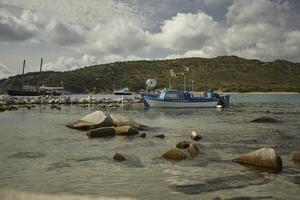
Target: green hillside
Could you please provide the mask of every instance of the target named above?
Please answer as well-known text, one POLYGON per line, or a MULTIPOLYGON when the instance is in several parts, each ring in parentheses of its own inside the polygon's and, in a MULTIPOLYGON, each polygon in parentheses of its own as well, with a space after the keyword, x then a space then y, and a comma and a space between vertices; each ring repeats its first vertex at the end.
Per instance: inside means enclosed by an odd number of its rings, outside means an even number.
MULTIPOLYGON (((25 74, 24 84, 29 85, 36 85, 40 79, 40 75, 43 83, 48 86, 59 86, 62 80, 65 88, 74 93, 82 93, 90 91, 95 87, 98 92, 110 92, 115 89, 123 87, 128 87, 133 91, 137 91, 145 88, 145 81, 150 78, 155 78, 158 82, 158 88, 168 87, 170 70, 172 69, 176 72, 182 72, 185 67, 189 67, 188 80, 188 89, 191 90, 191 81, 194 80, 194 91, 199 91, 207 89, 212 90, 219 89, 223 91, 240 92, 248 92, 255 91, 260 92, 275 91, 300 92, 300 64, 279 60, 272 62, 264 62, 257 60, 252 60, 241 58, 234 56, 222 56, 214 58, 187 58, 167 60, 157 60, 147 61, 149 60, 136 61, 118 62, 87 67, 72 71, 64 72, 57 72, 29 73, 25 74)), ((4 91, 9 88, 16 88, 21 86, 21 75, 17 75, 9 78, 0 80, 0 90, 4 91)), ((183 78, 180 76, 174 79, 175 87, 179 89, 183 87, 183 78)))

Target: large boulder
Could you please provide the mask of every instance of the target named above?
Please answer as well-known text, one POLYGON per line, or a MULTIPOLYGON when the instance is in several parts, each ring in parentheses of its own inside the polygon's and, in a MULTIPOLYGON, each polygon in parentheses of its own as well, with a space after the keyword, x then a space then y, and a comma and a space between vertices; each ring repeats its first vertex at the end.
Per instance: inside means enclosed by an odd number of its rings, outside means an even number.
POLYGON ((251 122, 260 123, 276 123, 281 122, 273 118, 269 117, 259 117, 261 118, 257 118, 251 121, 251 122))
POLYGON ((137 135, 139 133, 137 129, 136 131, 136 129, 131 127, 132 126, 121 126, 119 127, 115 127, 115 131, 116 135, 124 136, 128 136, 137 135))
POLYGON ((136 122, 130 118, 124 116, 119 114, 111 114, 110 117, 112 119, 113 123, 116 127, 123 126, 131 126, 131 127, 136 129, 139 130, 145 130, 149 128, 145 125, 140 124, 136 122))
POLYGON ((300 161, 300 151, 295 151, 293 155, 293 160, 296 161, 300 161))
POLYGON ((232 161, 235 162, 242 164, 246 164, 255 166, 259 167, 268 168, 277 172, 281 171, 282 167, 282 161, 280 157, 278 156, 273 148, 263 148, 258 150, 242 155, 232 161))
POLYGON ((184 152, 180 149, 171 149, 173 150, 169 150, 162 155, 165 159, 174 160, 182 160, 187 158, 187 156, 185 152, 184 152))
POLYGON ((114 125, 112 119, 104 114, 102 111, 96 111, 87 115, 75 122, 68 125, 67 126, 67 127, 82 130, 89 130, 101 127, 109 127, 114 125))
POLYGON ((102 127, 100 128, 94 129, 87 132, 87 136, 90 138, 97 138, 114 137, 116 134, 115 127, 102 127))

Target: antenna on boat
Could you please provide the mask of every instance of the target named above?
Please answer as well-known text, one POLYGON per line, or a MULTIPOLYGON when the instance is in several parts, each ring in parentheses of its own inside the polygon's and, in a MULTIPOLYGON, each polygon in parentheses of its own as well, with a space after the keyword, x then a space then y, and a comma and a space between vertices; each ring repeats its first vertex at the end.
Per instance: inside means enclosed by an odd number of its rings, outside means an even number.
POLYGON ((169 85, 169 89, 172 89, 172 78, 177 76, 173 69, 171 69, 170 72, 169 85))
POLYGON ((25 65, 25 61, 26 63, 25 58, 23 62, 22 75, 22 88, 24 85, 24 77, 25 65))
POLYGON ((187 74, 186 76, 187 72, 189 72, 189 67, 185 67, 183 74, 184 78, 184 91, 186 91, 186 78, 187 74))

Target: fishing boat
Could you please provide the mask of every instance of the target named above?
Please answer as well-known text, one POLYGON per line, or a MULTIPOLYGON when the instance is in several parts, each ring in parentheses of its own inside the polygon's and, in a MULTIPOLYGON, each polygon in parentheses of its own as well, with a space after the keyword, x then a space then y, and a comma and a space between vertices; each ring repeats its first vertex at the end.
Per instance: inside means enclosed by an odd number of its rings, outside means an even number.
POLYGON ((216 107, 220 104, 223 108, 229 106, 229 100, 230 96, 228 95, 220 95, 216 93, 211 92, 203 93, 206 95, 202 96, 195 96, 191 93, 187 91, 181 90, 174 90, 164 89, 157 93, 158 94, 152 93, 143 93, 141 94, 143 101, 145 107, 147 108, 151 107, 162 108, 207 108, 216 107))
MULTIPOLYGON (((172 70, 170 70, 169 88, 172 88, 172 77, 176 77, 178 75, 183 75, 184 79, 184 90, 164 89, 157 93, 149 92, 145 92, 141 94, 144 105, 147 108, 151 107, 164 108, 200 108, 207 107, 205 108, 216 107, 225 107, 229 106, 229 101, 230 95, 224 95, 212 92, 204 92, 199 96, 194 96, 193 93, 186 90, 186 75, 190 68, 186 67, 184 72, 176 73, 172 70)), ((155 79, 148 79, 146 83, 147 87, 146 91, 148 91, 155 87, 157 83, 155 79)))
POLYGON ((125 87, 127 88, 125 88, 118 90, 114 91, 113 94, 116 95, 131 95, 132 94, 129 90, 129 88, 125 87))

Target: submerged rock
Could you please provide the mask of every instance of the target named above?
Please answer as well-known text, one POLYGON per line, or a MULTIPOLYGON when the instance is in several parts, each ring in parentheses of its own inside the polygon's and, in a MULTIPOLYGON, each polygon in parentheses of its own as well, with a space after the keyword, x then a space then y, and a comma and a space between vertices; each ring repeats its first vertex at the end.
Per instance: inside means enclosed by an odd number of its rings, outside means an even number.
POLYGON ((113 159, 117 161, 123 161, 127 160, 124 155, 123 155, 119 153, 115 153, 117 154, 114 154, 113 159))
POLYGON ((165 159, 176 160, 182 160, 187 158, 187 156, 182 150, 178 149, 171 149, 173 150, 169 150, 162 155, 165 159))
POLYGON ((273 148, 263 148, 258 150, 242 155, 232 161, 235 162, 242 164, 246 164, 255 166, 259 167, 268 168, 277 172, 281 171, 282 167, 282 161, 280 157, 278 156, 273 148))
POLYGON ((102 127, 109 127, 114 125, 111 119, 107 116, 101 111, 96 111, 94 112, 89 114, 85 116, 79 120, 71 124, 67 125, 67 127, 77 129, 84 130, 88 130, 97 128, 102 127))
POLYGON ((115 127, 115 131, 116 135, 124 136, 128 136, 137 135, 139 133, 137 129, 136 131, 136 129, 131 127, 132 126, 121 126, 119 127, 115 127))
POLYGON ((97 138, 114 137, 116 135, 115 128, 113 127, 103 127, 95 129, 94 129, 87 132, 87 136, 91 138, 97 138))
POLYGON ((119 114, 111 114, 110 117, 111 118, 113 123, 116 127, 123 126, 130 126, 138 130, 144 130, 148 128, 146 125, 143 125, 136 122, 130 118, 124 116, 119 114))
POLYGON ((293 155, 293 160, 296 161, 300 161, 300 151, 295 151, 293 155))
POLYGON ((194 131, 192 131, 191 138, 196 141, 198 141, 202 139, 202 136, 196 132, 194 131))
POLYGON ((140 136, 140 137, 145 138, 146 137, 146 133, 142 133, 140 136))
POLYGON ((256 119, 255 119, 250 122, 261 123, 276 123, 281 122, 273 118, 269 117, 261 117, 256 119))
POLYGON ((187 141, 182 141, 176 144, 177 149, 178 148, 183 149, 187 149, 190 145, 191 143, 187 141))
POLYGON ((194 145, 192 144, 191 143, 187 149, 187 151, 191 156, 192 157, 196 157, 199 153, 199 149, 194 145))
POLYGON ((155 137, 163 139, 165 138, 165 135, 161 134, 153 136, 155 137))

